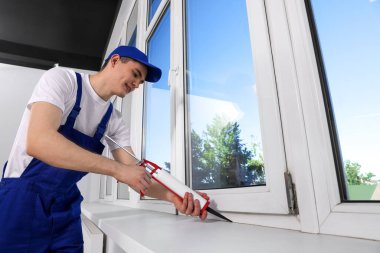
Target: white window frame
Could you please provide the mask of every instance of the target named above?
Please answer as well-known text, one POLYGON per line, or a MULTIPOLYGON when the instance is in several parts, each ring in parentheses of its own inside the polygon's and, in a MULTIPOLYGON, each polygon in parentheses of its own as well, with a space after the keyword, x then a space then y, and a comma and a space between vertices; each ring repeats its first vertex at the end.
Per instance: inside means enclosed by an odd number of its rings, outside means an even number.
MULTIPOLYGON (((267 106, 260 106, 261 114, 261 120, 267 123, 262 123, 264 156, 266 169, 268 186, 237 189, 204 191, 218 202, 218 210, 229 211, 229 217, 238 222, 248 223, 301 230, 299 216, 288 215, 288 210, 285 186, 283 174, 286 170, 284 148, 276 91, 271 49, 269 39, 264 0, 247 0, 248 13, 251 37, 254 42, 253 55, 261 60, 260 64, 255 63, 258 82, 266 83, 258 91, 270 96, 265 99, 261 99, 260 103, 264 103, 267 106), (253 36, 254 29, 261 31, 261 39, 257 36, 253 36), (267 115, 276 115, 272 119, 268 119, 267 115), (269 159, 271 153, 276 159, 269 159), (241 203, 254 203, 251 205, 245 205, 241 203), (273 177, 271 173, 278 174, 273 177), (240 212, 246 212, 251 214, 244 214, 240 212), (253 30, 252 23, 256 26, 253 30), (272 130, 267 132, 268 128, 272 130), (278 214, 274 216, 270 214, 278 214)), ((175 1, 163 0, 157 10, 147 29, 146 30, 147 1, 139 1, 138 18, 137 47, 146 53, 146 42, 167 5, 170 3, 171 13, 171 66, 169 76, 171 99, 172 108, 177 108, 177 111, 171 113, 172 127, 175 136, 172 140, 172 152, 171 157, 173 166, 171 173, 184 183, 186 171, 175 168, 185 168, 185 138, 184 109, 183 85, 184 75, 183 20, 182 16, 183 6, 183 1, 175 1)), ((143 87, 133 92, 133 98, 131 122, 131 139, 132 147, 138 157, 141 156, 143 102, 143 87)), ((129 206, 173 212, 173 206, 165 202, 154 200, 147 201, 141 200, 137 193, 131 191, 130 201, 119 200, 116 202, 129 206)), ((305 231, 314 231, 307 228, 305 231)))
MULTIPOLYGON (((246 0, 250 36, 252 44, 252 52, 255 62, 256 83, 258 96, 260 115, 260 122, 261 128, 266 178, 266 186, 260 186, 229 189, 204 190, 216 204, 218 210, 232 212, 266 213, 281 214, 288 214, 289 210, 287 201, 284 174, 286 170, 286 165, 278 101, 270 45, 264 1, 260 0, 246 0)), ((179 91, 177 97, 177 103, 174 108, 181 108, 176 113, 180 118, 176 121, 177 131, 176 129, 177 137, 176 147, 185 147, 183 130, 185 126, 179 122, 185 117, 181 114, 185 105, 186 98, 181 97, 183 93, 183 87, 184 80, 182 76, 178 76, 175 85, 179 91)), ((178 61, 178 67, 175 64, 174 69, 180 69, 179 73, 184 73, 182 63, 184 62, 181 57, 178 61)), ((182 57, 186 54, 185 50, 182 48, 178 50, 177 55, 182 57)), ((176 20, 175 24, 182 24, 182 19, 176 20)), ((185 168, 185 166, 176 165, 180 168, 185 168)), ((183 42, 175 45, 184 45, 183 42)), ((186 25, 181 25, 180 30, 186 25)), ((176 31, 176 36, 180 31, 176 31)), ((180 163, 184 164, 184 160, 180 163)))
MULTIPOLYGON (((286 151, 277 161, 277 169, 279 174, 287 170, 291 173, 296 187, 299 215, 274 214, 267 205, 261 211, 250 208, 235 209, 224 204, 227 197, 223 199, 224 189, 217 192, 207 191, 211 197, 219 202, 218 207, 230 218, 236 222, 291 229, 312 233, 321 233, 380 240, 380 203, 341 203, 335 170, 333 155, 316 60, 304 1, 300 0, 285 0, 281 1, 263 0, 247 0, 249 24, 265 23, 269 32, 268 36, 257 37, 252 33, 257 31, 250 26, 251 37, 254 42, 253 51, 258 82, 272 83, 276 82, 281 124, 280 134, 282 130, 283 144, 274 146, 286 151), (270 55, 274 62, 262 60, 269 58, 265 54, 270 55), (265 43, 270 44, 270 49, 263 50, 265 43), (286 166, 279 165, 286 159, 286 166), (261 42, 261 50, 257 50, 261 42), (265 12, 259 11, 265 8, 265 12), (267 73, 275 73, 275 76, 267 73)), ((185 170, 176 168, 185 168, 185 119, 184 74, 184 62, 183 20, 182 15, 184 4, 183 0, 162 1, 148 27, 147 26, 147 1, 135 0, 130 5, 130 13, 135 4, 139 4, 138 9, 137 47, 145 53, 147 40, 154 29, 166 6, 170 3, 171 13, 171 47, 169 80, 171 95, 171 105, 178 110, 171 112, 172 144, 171 163, 173 164, 171 173, 184 183, 186 178, 185 170)), ((143 101, 143 86, 132 93, 131 138, 131 145, 137 157, 141 157, 143 101)), ((134 207, 151 209, 173 213, 174 209, 172 204, 156 200, 140 200, 139 194, 131 191, 130 200, 116 200, 115 203, 134 207)), ((268 134, 265 125, 261 125, 263 132, 263 139, 267 144, 268 134)), ((267 153, 271 146, 264 145, 264 160, 267 153)), ((246 195, 238 190, 230 196, 246 195)), ((285 184, 282 179, 275 184, 285 184)), ((281 202, 286 203, 286 197, 282 197, 281 202)), ((265 159, 266 169, 270 168, 265 159)), ((254 204, 262 202, 253 200, 254 204)), ((282 195, 286 194, 284 188, 282 195)))
MULTIPOLYGON (((267 73, 274 73, 271 60, 271 52, 269 48, 269 37, 267 32, 264 1, 260 0, 247 1, 248 9, 259 12, 249 16, 251 22, 256 22, 256 25, 261 28, 262 36, 265 40, 258 40, 253 49, 255 51, 254 55, 259 55, 267 60, 256 70, 261 81, 271 85, 263 86, 262 90, 267 89, 265 94, 270 94, 270 98, 263 102, 268 106, 261 106, 263 120, 269 127, 262 127, 266 139, 265 143, 271 142, 272 145, 264 144, 266 168, 272 168, 272 172, 266 171, 269 179, 268 184, 272 189, 268 192, 268 186, 240 189, 235 189, 212 191, 206 191, 214 200, 219 201, 218 205, 218 209, 224 211, 245 212, 258 213, 261 215, 251 216, 252 223, 256 223, 263 224, 262 220, 263 214, 272 213, 285 215, 278 215, 267 220, 263 223, 269 222, 272 226, 283 227, 294 229, 299 229, 300 225, 296 216, 289 216, 283 173, 286 171, 286 167, 282 139, 281 126, 279 113, 277 112, 278 108, 274 82, 275 78, 267 73), (278 134, 269 133, 264 131, 271 128, 278 134), (276 115, 277 117, 270 119, 263 117, 267 115, 276 115), (258 205, 245 205, 241 203, 261 203, 258 205), (277 159, 269 159, 271 153, 276 155, 272 155, 277 159), (271 178, 273 172, 278 174, 271 178), (266 111, 270 107, 272 111, 266 111), (235 207, 239 204, 239 208, 235 207)), ((185 162, 184 109, 183 85, 184 73, 183 59, 184 55, 183 42, 183 19, 181 13, 183 10, 183 1, 171 1, 171 67, 169 76, 171 91, 172 108, 178 109, 172 112, 172 125, 175 137, 172 141, 172 163, 174 165, 171 173, 184 183, 186 171, 175 168, 185 168, 185 162)), ((158 9, 156 14, 146 32, 148 35, 153 27, 155 22, 168 1, 163 1, 158 9)), ((235 213, 229 213, 237 220, 247 220, 246 216, 235 213)), ((254 40, 257 37, 252 36, 254 40)), ((141 116, 136 118, 141 119, 141 116)))
POLYGON ((304 123, 306 134, 312 178, 312 184, 314 188, 318 220, 318 224, 321 233, 347 236, 370 239, 380 240, 380 203, 342 203, 340 198, 338 182, 335 167, 334 160, 324 102, 313 44, 304 0, 285 0, 286 9, 288 13, 289 26, 294 52, 294 59, 299 87, 300 96, 304 118, 304 123))
MULTIPOLYGON (((287 215, 279 220, 292 220, 286 222, 289 229, 289 223, 293 228, 297 229, 299 225, 295 216, 287 216, 289 212, 283 175, 286 170, 286 166, 280 118, 277 99, 277 95, 268 31, 266 23, 265 8, 263 0, 247 0, 247 9, 253 11, 249 12, 250 32, 254 43, 253 50, 254 56, 262 59, 256 70, 258 83, 266 84, 258 88, 260 102, 261 118, 262 123, 264 158, 268 185, 248 188, 211 190, 206 191, 217 204, 219 210, 233 212, 245 212, 265 214, 270 213, 287 215), (253 29, 257 34, 259 30, 260 36, 253 36, 253 29), (253 203, 251 206, 245 203, 253 203), (255 39, 260 37, 266 39, 255 39)), ((170 4, 171 12, 171 48, 169 82, 170 87, 171 111, 172 140, 171 163, 173 164, 171 173, 181 181, 185 183, 186 174, 185 167, 185 132, 184 111, 185 105, 184 90, 184 61, 183 20, 182 13, 184 8, 183 1, 172 1, 164 0, 160 4, 147 29, 139 29, 138 38, 138 45, 143 52, 146 47, 146 42, 156 26, 167 5, 170 4)), ((142 127, 141 122, 142 115, 143 88, 133 94, 134 100, 132 122, 139 122, 139 126, 135 123, 131 130, 134 134, 135 139, 133 146, 136 154, 140 155, 136 151, 141 145, 142 136, 138 137, 138 133, 142 133, 142 127)), ((140 28, 146 27, 147 1, 142 1, 139 7, 139 22, 140 28)), ((133 199, 137 200, 137 205, 146 208, 147 201, 140 201, 136 195, 133 199)), ((149 201, 149 203, 155 203, 154 209, 159 201, 149 201)))

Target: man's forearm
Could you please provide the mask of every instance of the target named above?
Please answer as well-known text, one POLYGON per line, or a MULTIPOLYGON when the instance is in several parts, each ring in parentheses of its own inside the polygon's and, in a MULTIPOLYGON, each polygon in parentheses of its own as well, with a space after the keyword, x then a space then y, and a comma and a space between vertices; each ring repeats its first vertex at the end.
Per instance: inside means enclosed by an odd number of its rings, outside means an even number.
POLYGON ((28 154, 52 166, 86 172, 90 172, 114 176, 118 166, 118 162, 112 160, 86 150, 71 142, 58 132, 52 130, 51 131, 28 137, 27 150, 28 154))

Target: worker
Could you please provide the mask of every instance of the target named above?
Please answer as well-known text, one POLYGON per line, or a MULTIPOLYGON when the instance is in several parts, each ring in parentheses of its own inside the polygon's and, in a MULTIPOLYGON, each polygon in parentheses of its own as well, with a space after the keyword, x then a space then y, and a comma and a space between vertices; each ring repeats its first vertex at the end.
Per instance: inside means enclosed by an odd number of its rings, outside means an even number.
MULTIPOLYGON (((135 47, 119 46, 107 57, 101 70, 93 75, 81 74, 65 68, 55 67, 44 73, 35 88, 26 108, 7 163, 4 167, 0 188, 0 252, 83 252, 83 241, 80 216, 80 204, 83 199, 76 183, 89 172, 111 176, 119 182, 127 184, 136 191, 151 197, 172 202, 179 211, 187 215, 199 216, 202 221, 208 216, 206 211, 201 212, 199 201, 194 199, 192 195, 188 193, 181 199, 151 179, 151 175, 136 164, 135 160, 115 144, 104 138, 106 134, 131 151, 128 126, 122 120, 121 113, 113 108, 111 99, 114 95, 122 97, 136 89, 145 82, 158 82, 161 77, 161 70, 147 61, 147 56, 135 47), (101 155, 106 144, 109 146, 115 160, 109 159, 101 155)), ((206 194, 200 193, 203 197, 208 198, 206 194)))

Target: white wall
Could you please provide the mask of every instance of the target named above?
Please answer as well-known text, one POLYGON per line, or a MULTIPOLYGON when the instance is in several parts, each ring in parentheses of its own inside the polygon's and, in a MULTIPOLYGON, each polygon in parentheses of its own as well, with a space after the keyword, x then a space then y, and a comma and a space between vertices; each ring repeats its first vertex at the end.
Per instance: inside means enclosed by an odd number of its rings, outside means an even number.
POLYGON ((0 132, 0 155, 1 171, 2 173, 3 166, 8 157, 24 111, 26 105, 38 80, 44 72, 44 70, 23 67, 5 64, 0 63, 0 92, 1 96, 0 103, 0 117, 1 121, 0 132))

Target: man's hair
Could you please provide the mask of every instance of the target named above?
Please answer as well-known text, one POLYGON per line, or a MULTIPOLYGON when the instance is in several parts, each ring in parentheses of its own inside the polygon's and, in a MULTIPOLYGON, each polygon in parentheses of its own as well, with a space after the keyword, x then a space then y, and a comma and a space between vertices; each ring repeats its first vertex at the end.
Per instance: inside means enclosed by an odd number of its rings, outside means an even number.
MULTIPOLYGON (((132 61, 133 59, 126 57, 120 57, 121 62, 124 63, 129 62, 127 61, 132 61)), ((100 70, 100 72, 104 70, 107 65, 109 61, 108 59, 102 66, 100 70)))

